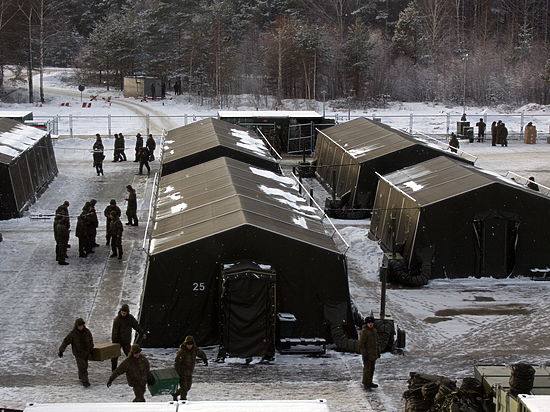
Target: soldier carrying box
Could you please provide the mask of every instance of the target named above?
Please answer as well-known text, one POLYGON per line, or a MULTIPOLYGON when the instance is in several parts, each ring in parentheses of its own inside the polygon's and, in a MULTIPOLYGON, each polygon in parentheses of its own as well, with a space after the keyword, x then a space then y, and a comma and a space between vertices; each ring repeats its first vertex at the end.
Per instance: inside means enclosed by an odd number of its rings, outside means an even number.
MULTIPOLYGON (((123 304, 113 321, 112 332, 112 343, 119 343, 125 355, 129 354, 131 346, 132 329, 137 331, 143 339, 147 339, 147 335, 134 316, 130 314, 129 306, 127 304, 123 304)), ((112 364, 112 372, 117 368, 118 358, 114 358, 111 360, 112 364)))

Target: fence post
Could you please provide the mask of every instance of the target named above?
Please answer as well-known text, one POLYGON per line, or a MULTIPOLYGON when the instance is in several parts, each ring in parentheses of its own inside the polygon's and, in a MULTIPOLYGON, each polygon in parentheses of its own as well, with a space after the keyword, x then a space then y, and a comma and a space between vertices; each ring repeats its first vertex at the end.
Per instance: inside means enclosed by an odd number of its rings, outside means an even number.
POLYGON ((148 136, 150 133, 150 115, 148 114, 146 114, 146 135, 148 136))
MULTIPOLYGON (((520 125, 520 132, 519 130, 520 136, 522 132, 524 127, 524 112, 521 112, 520 125)), ((521 140, 521 135, 519 139, 521 140)))
POLYGON ((409 133, 411 133, 412 135, 413 130, 414 114, 412 113, 410 113, 410 119, 409 130, 410 128, 409 133))
POLYGON ((188 123, 188 115, 186 114, 184 114, 184 125, 187 125, 188 123))
POLYGON ((108 136, 111 137, 112 129, 111 114, 108 114, 108 136))
POLYGON ((72 114, 69 114, 69 126, 70 136, 71 138, 75 137, 73 135, 73 123, 72 114))
POLYGON ((448 111, 446 114, 446 134, 449 135, 450 129, 450 114, 448 111))

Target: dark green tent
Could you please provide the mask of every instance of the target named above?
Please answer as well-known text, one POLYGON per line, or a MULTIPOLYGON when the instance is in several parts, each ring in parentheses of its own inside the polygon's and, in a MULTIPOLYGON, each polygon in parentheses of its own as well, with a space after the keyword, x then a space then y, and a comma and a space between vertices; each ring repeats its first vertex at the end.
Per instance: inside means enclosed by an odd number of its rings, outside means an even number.
POLYGON ((540 270, 550 268, 550 244, 547 239, 550 222, 550 198, 516 182, 485 170, 444 157, 439 157, 380 177, 370 229, 369 237, 379 241, 384 251, 390 251, 393 243, 390 230, 391 220, 395 219, 395 243, 399 252, 403 255, 408 270, 412 272, 422 270, 429 278, 483 276, 502 278, 512 275, 537 276, 546 272, 540 270))
POLYGON ((276 306, 276 312, 292 313, 296 318, 290 337, 330 338, 329 325, 323 311, 329 310, 331 323, 344 324, 351 337, 355 334, 351 312, 345 256, 338 250, 332 238, 325 233, 324 227, 315 209, 311 208, 299 193, 294 180, 229 158, 219 158, 161 178, 154 220, 151 246, 139 323, 152 334, 144 343, 149 346, 177 347, 186 335, 193 335, 201 345, 220 343, 220 319, 221 275, 224 265, 245 260, 268 265, 276 275, 276 293, 274 301, 264 297, 256 302, 261 305, 268 301, 276 306))

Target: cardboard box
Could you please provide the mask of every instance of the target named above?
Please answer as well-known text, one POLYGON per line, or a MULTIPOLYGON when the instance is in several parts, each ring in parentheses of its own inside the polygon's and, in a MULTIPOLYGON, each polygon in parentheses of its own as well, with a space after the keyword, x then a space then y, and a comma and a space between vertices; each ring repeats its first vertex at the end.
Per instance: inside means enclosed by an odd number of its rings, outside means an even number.
POLYGON ((121 352, 120 344, 116 343, 95 343, 90 360, 93 361, 102 361, 110 359, 119 357, 121 352))
POLYGON ((148 385, 148 389, 152 396, 163 395, 174 393, 178 390, 179 382, 179 376, 174 368, 168 368, 164 369, 152 370, 151 373, 155 379, 155 385, 148 385))

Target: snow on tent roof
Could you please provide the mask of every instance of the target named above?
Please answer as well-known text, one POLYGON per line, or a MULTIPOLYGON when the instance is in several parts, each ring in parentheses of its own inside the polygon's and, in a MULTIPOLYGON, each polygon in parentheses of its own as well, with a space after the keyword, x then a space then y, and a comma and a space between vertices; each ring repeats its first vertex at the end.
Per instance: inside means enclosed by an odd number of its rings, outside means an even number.
POLYGON ((272 157, 267 147, 263 141, 252 132, 246 129, 218 119, 209 118, 196 122, 168 131, 165 141, 164 148, 164 156, 163 161, 168 162, 194 154, 218 146, 224 146, 259 157, 268 158, 272 157))
POLYGON ((322 115, 314 111, 219 111, 217 116, 221 119, 226 118, 322 118, 322 115))
POLYGON ((0 118, 0 163, 10 164, 13 160, 47 134, 47 132, 34 127, 27 126, 14 120, 6 118, 0 118))
POLYGON ((333 241, 326 233, 316 210, 308 205, 307 201, 300 196, 296 184, 290 179, 230 158, 222 157, 163 177, 160 181, 150 254, 155 254, 244 225, 250 225, 329 250, 339 252, 333 241))
POLYGON ((2 110, 1 112, 0 110, 0 118, 26 118, 33 114, 32 113, 31 111, 6 111, 2 110))
POLYGON ((377 121, 372 120, 361 117, 326 129, 322 133, 326 135, 360 163, 362 163, 411 146, 418 145, 422 145, 429 146, 436 150, 443 152, 439 147, 428 143, 422 139, 418 139, 404 132, 392 128, 377 121))
POLYGON ((497 174, 454 160, 444 156, 440 156, 435 158, 382 176, 401 191, 415 200, 420 206, 424 206, 495 183, 501 183, 536 195, 538 192, 533 191, 497 174))

